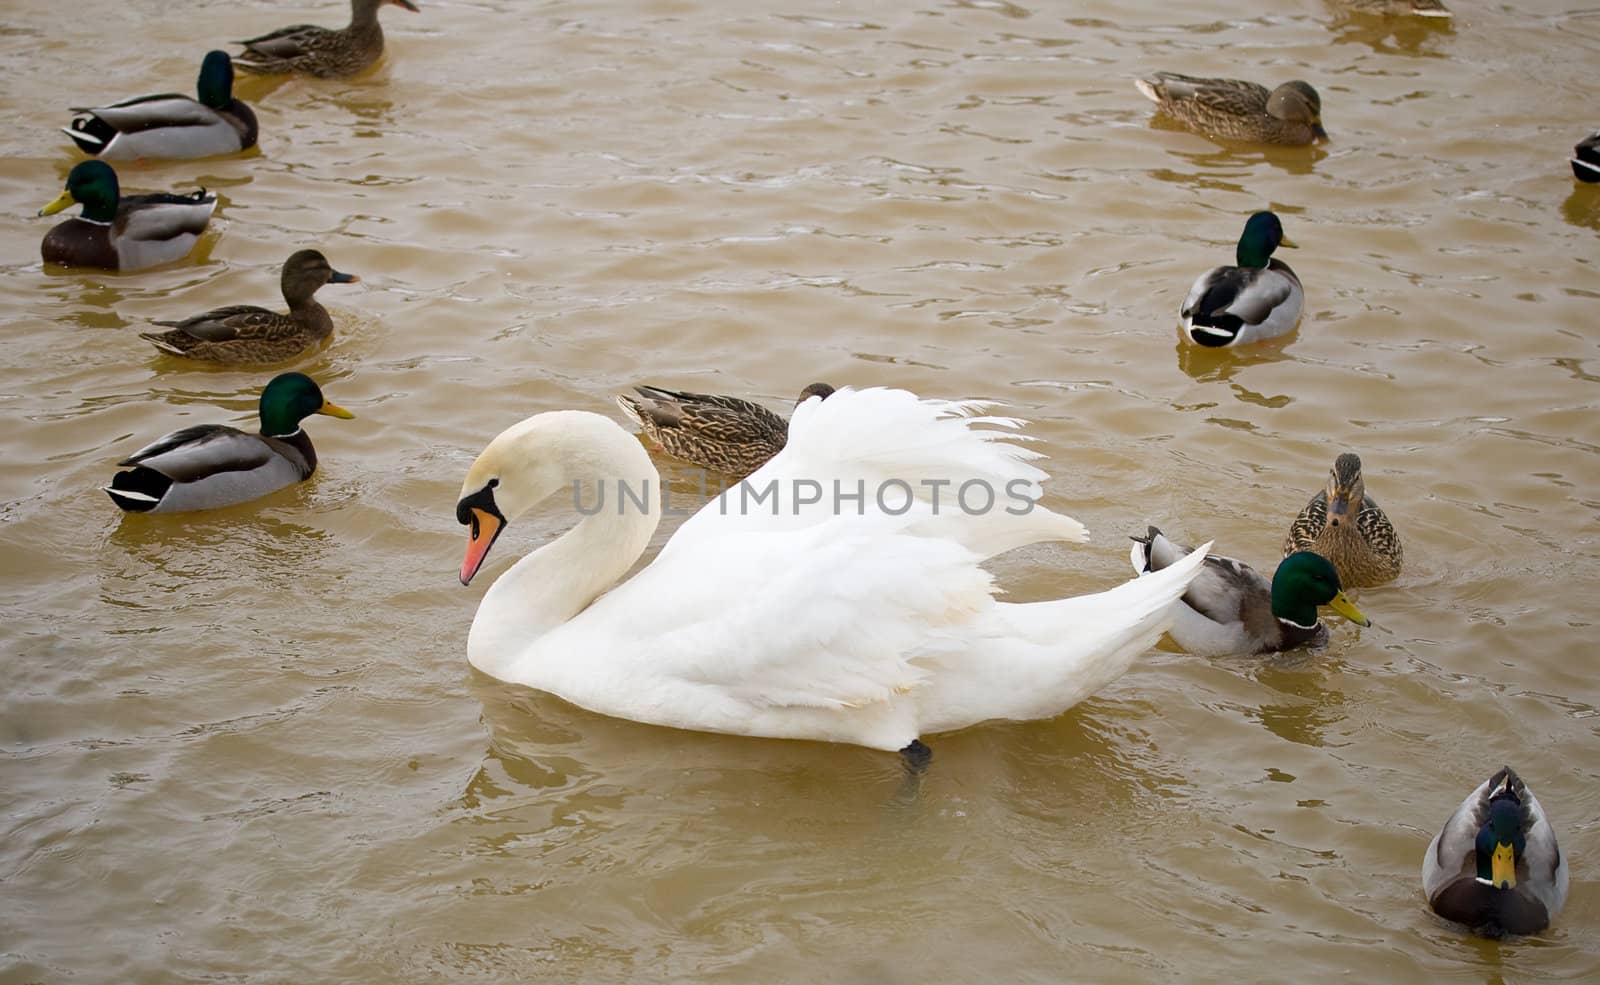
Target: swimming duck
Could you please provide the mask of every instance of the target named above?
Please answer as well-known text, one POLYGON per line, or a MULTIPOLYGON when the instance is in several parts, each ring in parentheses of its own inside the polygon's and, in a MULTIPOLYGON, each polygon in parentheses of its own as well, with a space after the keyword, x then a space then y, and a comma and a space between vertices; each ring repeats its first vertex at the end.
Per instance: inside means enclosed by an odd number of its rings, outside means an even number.
POLYGON ((84 207, 80 217, 72 218, 52 228, 42 240, 41 252, 44 262, 133 272, 186 257, 206 227, 218 201, 202 189, 189 195, 153 194, 121 197, 115 171, 99 159, 78 163, 69 174, 64 191, 38 213, 48 216, 78 203, 84 207))
POLYGON ((1597 131, 1575 145, 1574 156, 1570 159, 1573 172, 1578 180, 1591 183, 1600 182, 1600 131, 1597 131))
MULTIPOLYGON (((1199 656, 1248 655, 1283 651, 1309 645, 1320 646, 1327 641, 1328 629, 1319 619, 1318 607, 1325 605, 1358 625, 1368 627, 1371 623, 1343 594, 1336 569, 1325 559, 1311 552, 1300 552, 1283 559, 1270 582, 1248 565, 1232 558, 1210 555, 1175 610, 1169 635, 1182 649, 1199 656)), ((1136 573, 1161 572, 1190 555, 1191 549, 1168 540, 1156 526, 1150 526, 1145 537, 1134 536, 1130 557, 1136 573)))
POLYGON ((1300 80, 1283 83, 1273 90, 1246 80, 1194 77, 1168 72, 1159 72, 1135 82, 1137 88, 1167 114, 1208 137, 1286 145, 1304 145, 1328 138, 1321 122, 1321 98, 1311 85, 1300 80))
MULTIPOLYGON (((669 454, 702 468, 738 478, 746 477, 782 450, 787 438, 788 420, 758 404, 735 397, 671 391, 649 386, 634 387, 640 396, 617 395, 618 406, 651 440, 669 454)), ((825 399, 835 391, 826 383, 812 383, 801 392, 796 405, 813 396, 825 399)))
POLYGON ((284 373, 269 381, 259 399, 260 434, 249 434, 223 425, 198 425, 169 433, 117 464, 132 468, 116 474, 105 490, 119 507, 128 512, 165 513, 214 509, 252 500, 310 477, 318 463, 316 453, 300 422, 313 413, 348 419, 354 414, 326 400, 315 382, 301 373, 284 373))
POLYGON ((1422 867, 1423 885, 1430 907, 1439 915, 1491 936, 1535 933, 1546 928, 1564 906, 1569 888, 1568 863, 1558 846, 1554 831, 1535 795, 1510 767, 1503 767, 1471 793, 1451 815, 1429 845, 1422 867))
POLYGON ((884 750, 914 750, 919 736, 991 720, 1052 717, 1118 676, 1158 638, 1203 555, 1095 595, 1024 604, 999 603, 985 557, 1042 540, 1082 541, 1082 525, 1037 503, 1045 473, 1028 462, 1039 455, 1006 439, 1018 420, 973 415, 983 406, 926 400, 902 390, 841 388, 825 400, 805 400, 790 419, 786 447, 748 480, 778 498, 749 502, 747 486, 737 486, 684 521, 649 565, 619 584, 652 539, 661 511, 593 500, 608 484, 659 490, 660 477, 641 443, 608 417, 576 410, 539 413, 497 435, 467 470, 456 515, 470 533, 459 578, 470 583, 507 525, 542 501, 558 496, 585 514, 570 531, 524 557, 499 576, 481 599, 466 645, 469 662, 499 680, 544 690, 591 711, 646 723, 712 732, 851 743, 884 750), (931 506, 912 476, 967 488, 969 510, 931 506), (998 496, 991 509, 980 509, 979 486, 998 496), (809 498, 815 487, 850 499, 809 498))
POLYGON ((416 13, 420 9, 410 0, 352 0, 352 20, 348 26, 337 30, 311 25, 294 25, 240 42, 246 49, 237 56, 239 66, 251 72, 266 74, 301 73, 323 78, 351 76, 368 67, 381 56, 384 44, 378 13, 380 7, 390 3, 416 13))
POLYGON ((215 49, 204 56, 197 84, 198 100, 170 93, 134 98, 102 107, 72 109, 78 116, 64 130, 83 152, 106 160, 198 158, 233 153, 256 145, 258 122, 251 108, 233 96, 234 70, 228 54, 215 49))
POLYGON ((1412 16, 1450 19, 1454 14, 1439 0, 1335 0, 1336 4, 1357 13, 1379 16, 1412 16))
POLYGON ((1187 340, 1205 347, 1224 347, 1255 342, 1289 333, 1300 323, 1305 299, 1299 278, 1291 268, 1271 255, 1279 247, 1296 247, 1284 236, 1280 219, 1269 210, 1250 215, 1238 242, 1235 266, 1220 266, 1203 273, 1194 283, 1180 311, 1187 340))
POLYGON ((214 309, 180 321, 155 321, 156 325, 171 326, 170 332, 139 334, 163 352, 176 356, 234 364, 281 362, 328 338, 334 325, 328 313, 312 296, 325 283, 358 283, 359 277, 334 270, 321 252, 309 249, 293 253, 282 266, 281 290, 290 310, 286 315, 253 305, 235 305, 214 309))
POLYGON ((1365 493, 1360 458, 1351 452, 1338 455, 1330 472, 1327 487, 1316 493, 1294 521, 1282 548, 1285 556, 1298 551, 1314 551, 1333 563, 1345 587, 1368 587, 1389 581, 1397 576, 1401 568, 1403 552, 1398 536, 1383 510, 1365 493))

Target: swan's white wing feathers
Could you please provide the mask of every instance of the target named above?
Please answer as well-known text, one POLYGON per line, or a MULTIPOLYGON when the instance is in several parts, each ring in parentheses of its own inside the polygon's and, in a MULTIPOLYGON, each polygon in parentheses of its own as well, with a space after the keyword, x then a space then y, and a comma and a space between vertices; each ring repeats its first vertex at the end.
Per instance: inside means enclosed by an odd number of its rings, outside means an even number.
POLYGON ((755 710, 770 707, 854 708, 885 701, 922 683, 927 672, 915 663, 916 649, 930 637, 965 625, 992 600, 993 582, 972 553, 952 542, 908 533, 906 518, 879 516, 841 518, 797 530, 698 537, 688 550, 661 554, 650 566, 596 602, 577 621, 600 627, 622 619, 629 635, 653 641, 637 658, 653 678, 671 677, 755 710))
POLYGON ((1030 463, 1044 455, 1022 445, 1029 438, 1014 432, 1023 423, 1015 418, 980 415, 991 405, 976 401, 956 402, 922 399, 904 390, 842 388, 824 400, 807 400, 795 409, 784 450, 756 472, 685 522, 663 553, 672 552, 708 525, 720 530, 773 531, 805 527, 847 512, 904 511, 925 517, 919 533, 953 538, 983 557, 1029 543, 1047 540, 1084 541, 1088 534, 1077 521, 1037 505, 1046 473, 1030 463))

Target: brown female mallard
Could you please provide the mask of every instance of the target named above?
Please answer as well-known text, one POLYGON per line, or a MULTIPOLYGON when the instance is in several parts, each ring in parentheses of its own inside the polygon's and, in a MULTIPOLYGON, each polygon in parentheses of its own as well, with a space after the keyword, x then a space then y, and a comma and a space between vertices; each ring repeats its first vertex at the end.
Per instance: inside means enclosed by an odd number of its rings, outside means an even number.
POLYGON ((1322 126, 1320 96, 1310 84, 1299 80, 1287 82, 1270 91, 1254 82, 1232 79, 1195 77, 1160 71, 1135 83, 1140 92, 1159 106, 1162 111, 1204 135, 1216 138, 1288 145, 1303 145, 1328 138, 1322 126))
POLYGON ((234 364, 271 363, 289 359, 330 336, 334 325, 328 313, 312 296, 326 283, 354 283, 359 277, 334 270, 321 252, 308 249, 294 252, 282 266, 281 290, 290 310, 285 315, 252 304, 221 307, 180 321, 158 321, 154 324, 172 327, 169 332, 140 334, 164 353, 189 358, 234 364))
POLYGON ((382 54, 384 42, 378 15, 379 8, 391 3, 413 12, 420 10, 411 0, 352 0, 352 20, 348 26, 338 30, 311 25, 293 25, 240 43, 246 48, 235 59, 239 67, 255 73, 268 74, 299 73, 325 78, 354 75, 374 63, 382 54))
MULTIPOLYGON (((787 440, 788 421, 781 416, 753 402, 734 397, 669 391, 647 385, 634 388, 640 396, 617 395, 618 406, 651 440, 669 454, 711 471, 743 479, 783 449, 787 440)), ((812 383, 801 392, 796 405, 812 397, 827 398, 834 390, 826 383, 812 383)))
POLYGON ((1398 575, 1402 564, 1403 552, 1398 536, 1387 516, 1374 500, 1365 494, 1360 458, 1351 452, 1338 456, 1330 472, 1327 487, 1315 494, 1294 521, 1283 546, 1285 556, 1298 551, 1314 551, 1329 559, 1337 569, 1342 583, 1348 587, 1366 587, 1390 581, 1398 575))

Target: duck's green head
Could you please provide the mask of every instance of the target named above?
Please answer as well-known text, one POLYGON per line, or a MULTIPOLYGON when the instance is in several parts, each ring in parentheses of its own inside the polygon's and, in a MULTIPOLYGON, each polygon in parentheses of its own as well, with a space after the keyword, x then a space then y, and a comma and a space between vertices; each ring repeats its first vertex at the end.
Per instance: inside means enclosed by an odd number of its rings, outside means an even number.
POLYGON ((1491 798, 1487 817, 1477 834, 1475 845, 1478 882, 1499 889, 1513 889, 1516 885, 1516 861, 1525 852, 1526 842, 1523 830, 1523 805, 1513 792, 1505 790, 1491 798))
POLYGON ((1262 268, 1266 267, 1273 252, 1280 247, 1296 248, 1296 244, 1285 238, 1280 219, 1272 211, 1261 211, 1250 216, 1239 239, 1236 251, 1236 262, 1239 267, 1262 268))
POLYGON ((214 109, 226 109, 231 105, 233 98, 234 69, 229 54, 220 50, 211 50, 203 59, 197 83, 199 102, 214 109))
POLYGON ((114 220, 120 192, 116 172, 103 161, 92 160, 79 163, 70 172, 64 189, 56 198, 39 211, 40 216, 52 215, 77 203, 83 206, 82 218, 95 222, 108 223, 114 220))
POLYGON ((1315 552, 1302 551, 1289 555, 1279 565, 1272 578, 1271 610, 1274 616, 1303 627, 1314 627, 1318 621, 1317 606, 1327 605, 1346 618, 1362 626, 1370 626, 1370 622, 1343 593, 1337 571, 1331 562, 1315 552))
POLYGON ((259 408, 262 434, 273 436, 288 436, 299 430, 300 423, 304 418, 313 414, 321 414, 349 420, 354 417, 352 413, 326 400, 316 383, 304 374, 291 372, 279 375, 269 382, 261 394, 259 408))

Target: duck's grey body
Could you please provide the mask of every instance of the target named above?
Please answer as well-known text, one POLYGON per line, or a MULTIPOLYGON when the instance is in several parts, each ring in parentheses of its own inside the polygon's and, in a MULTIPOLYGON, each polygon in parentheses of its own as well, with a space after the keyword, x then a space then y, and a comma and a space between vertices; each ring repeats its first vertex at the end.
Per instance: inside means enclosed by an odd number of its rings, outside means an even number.
MULTIPOLYGON (((1242 561, 1214 554, 1209 555, 1179 603, 1173 607, 1173 621, 1168 635, 1187 652, 1201 656, 1217 656, 1277 651, 1325 641, 1328 631, 1320 621, 1309 627, 1278 618, 1271 612, 1271 581, 1242 561)), ((1142 574, 1167 568, 1192 552, 1190 547, 1173 542, 1152 525, 1144 538, 1134 537, 1129 557, 1136 572, 1142 574)))
POLYGON ((245 502, 306 479, 314 472, 317 460, 313 446, 303 429, 282 437, 249 434, 221 425, 200 425, 170 433, 117 464, 132 467, 130 471, 117 474, 106 491, 121 508, 133 512, 168 513, 213 509, 245 502))
POLYGON ((184 95, 162 94, 132 99, 102 107, 72 109, 80 115, 65 132, 86 152, 107 160, 164 159, 188 159, 235 153, 256 143, 257 131, 255 116, 241 103, 235 103, 241 111, 220 112, 184 95))
POLYGON ((1282 261, 1274 258, 1264 267, 1219 266, 1203 274, 1194 282, 1180 312, 1186 332, 1193 343, 1209 347, 1224 347, 1250 343, 1280 336, 1292 331, 1300 321, 1304 305, 1303 290, 1298 276, 1282 261))
POLYGON ((199 191, 190 195, 157 194, 126 196, 118 200, 115 220, 107 224, 76 216, 52 228, 42 240, 41 253, 44 261, 78 267, 96 267, 126 272, 144 269, 176 261, 188 255, 206 228, 218 202, 215 196, 199 191))
POLYGON ((1560 850, 1553 829, 1536 797, 1511 768, 1503 767, 1471 793, 1451 815, 1429 845, 1422 867, 1423 887, 1431 908, 1442 916, 1491 935, 1535 933, 1545 928, 1563 907, 1570 887, 1567 860, 1560 850), (1500 889, 1479 879, 1476 855, 1476 841, 1488 818, 1491 801, 1510 794, 1520 803, 1525 847, 1515 862, 1516 886, 1500 889))

